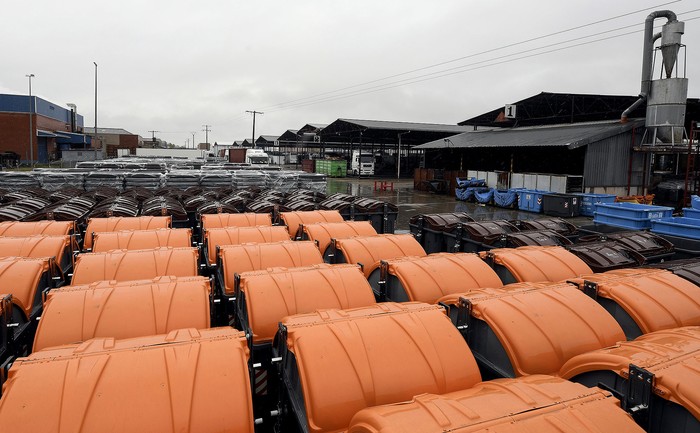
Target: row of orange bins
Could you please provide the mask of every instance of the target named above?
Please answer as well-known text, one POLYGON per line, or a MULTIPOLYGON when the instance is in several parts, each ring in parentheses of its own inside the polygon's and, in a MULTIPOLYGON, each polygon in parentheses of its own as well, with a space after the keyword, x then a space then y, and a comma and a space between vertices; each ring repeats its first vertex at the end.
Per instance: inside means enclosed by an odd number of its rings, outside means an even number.
POLYGON ((624 202, 642 204, 649 204, 649 205, 653 204, 653 200, 655 196, 653 193, 648 195, 642 195, 622 196, 618 196, 615 198, 615 202, 624 202))
POLYGON ((481 255, 462 253, 427 254, 411 235, 377 235, 368 223, 343 221, 332 213, 300 212, 282 215, 287 227, 272 227, 265 218, 246 214, 203 216, 203 245, 169 244, 188 237, 167 228, 140 227, 133 232, 88 228, 84 244, 94 252, 78 255, 71 285, 48 291, 30 356, 14 360, 0 403, 0 424, 12 431, 80 430, 85 431, 246 431, 261 430, 330 432, 347 431, 574 431, 617 432, 698 431, 700 370, 700 289, 691 279, 700 267, 693 262, 668 269, 627 269, 595 274, 576 256, 557 246, 493 250, 481 255))

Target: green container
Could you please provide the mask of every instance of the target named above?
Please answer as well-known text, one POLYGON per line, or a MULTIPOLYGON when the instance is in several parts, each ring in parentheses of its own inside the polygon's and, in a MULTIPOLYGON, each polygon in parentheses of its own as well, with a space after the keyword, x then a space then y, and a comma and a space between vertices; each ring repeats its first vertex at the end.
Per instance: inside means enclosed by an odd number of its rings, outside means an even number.
POLYGON ((343 160, 315 160, 315 171, 318 173, 325 174, 329 177, 345 177, 347 173, 347 162, 343 160))

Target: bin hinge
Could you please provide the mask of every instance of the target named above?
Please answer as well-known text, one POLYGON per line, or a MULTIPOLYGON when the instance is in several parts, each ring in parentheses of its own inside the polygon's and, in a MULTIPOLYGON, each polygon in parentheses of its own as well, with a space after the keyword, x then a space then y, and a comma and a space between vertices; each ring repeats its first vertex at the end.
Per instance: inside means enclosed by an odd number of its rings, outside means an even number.
POLYGON ((454 248, 452 252, 460 252, 461 250, 461 245, 464 228, 462 224, 460 222, 456 227, 454 231, 455 237, 455 241, 454 248))
POLYGON ((629 369, 628 386, 626 396, 624 402, 624 407, 635 419, 640 425, 644 426, 648 425, 649 417, 649 411, 651 404, 654 382, 654 374, 640 367, 630 364, 629 369))
POLYGON ((388 269, 388 262, 383 260, 380 263, 380 274, 378 284, 378 302, 386 302, 387 298, 387 291, 388 269))
POLYGON ((584 279, 583 288, 583 293, 591 298, 595 300, 597 300, 599 287, 597 283, 585 280, 584 279))
POLYGON ((424 216, 420 215, 418 219, 417 224, 417 233, 414 233, 414 237, 422 244, 421 240, 423 236, 424 226, 424 216))
POLYGON ((331 264, 337 264, 336 257, 337 252, 336 239, 332 238, 330 242, 329 248, 328 246, 326 251, 330 250, 331 251, 327 254, 328 258, 328 262, 331 264))
POLYGON ((471 317, 473 305, 469 299, 460 296, 458 303, 458 310, 457 317, 455 325, 460 332, 464 335, 468 332, 470 327, 471 321, 471 317))

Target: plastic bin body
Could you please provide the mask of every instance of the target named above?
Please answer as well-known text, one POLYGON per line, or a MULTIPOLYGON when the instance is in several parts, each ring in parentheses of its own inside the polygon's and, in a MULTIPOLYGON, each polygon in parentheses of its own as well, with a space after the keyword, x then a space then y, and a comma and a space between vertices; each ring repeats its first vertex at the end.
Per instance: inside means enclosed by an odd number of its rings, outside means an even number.
MULTIPOLYGON (((463 226, 462 237, 458 240, 462 243, 459 247, 459 251, 464 252, 476 252, 491 249, 505 243, 501 241, 505 234, 519 232, 518 228, 509 222, 504 220, 495 220, 493 221, 486 221, 466 223, 463 226)), ((449 251, 453 251, 457 249, 454 245, 449 251)))
POLYGON ((208 265, 213 267, 217 262, 217 247, 250 243, 264 243, 288 241, 290 237, 286 228, 282 226, 258 226, 254 227, 234 227, 210 229, 204 232, 204 241, 202 249, 203 253, 203 257, 208 265))
POLYGON ((494 194, 493 199, 496 206, 507 208, 512 207, 516 203, 517 199, 517 190, 509 189, 511 190, 494 190, 494 194))
POLYGON ((683 208, 683 217, 692 218, 699 218, 700 220, 700 210, 692 208, 683 208))
POLYGON ((674 253, 672 259, 676 260, 685 259, 692 259, 700 257, 700 240, 658 233, 656 234, 672 243, 674 247, 674 253))
POLYGON ((621 326, 628 340, 636 339, 641 335, 657 331, 685 326, 700 326, 700 287, 689 281, 669 271, 656 269, 636 269, 584 275, 569 281, 578 285, 579 289, 590 294, 621 326))
POLYGON ((577 355, 610 346, 626 338, 622 329, 614 320, 596 301, 577 291, 568 284, 562 283, 543 288, 534 288, 530 290, 514 290, 492 295, 477 293, 463 295, 462 299, 471 303, 470 317, 458 318, 456 326, 467 325, 467 330, 464 335, 480 366, 485 378, 516 377, 534 374, 556 374, 567 361, 577 355))
POLYGON ((329 310, 286 317, 282 323, 284 331, 279 333, 276 346, 281 357, 281 374, 284 385, 282 403, 283 424, 293 430, 312 432, 335 432, 346 431, 353 416, 365 407, 409 401, 415 395, 426 393, 443 394, 472 387, 481 380, 477 365, 464 339, 448 319, 440 307, 419 303, 384 303, 376 306, 343 310, 329 310))
POLYGON ((263 418, 263 425, 274 424, 274 420, 268 418, 271 411, 277 409, 279 398, 279 383, 276 366, 272 361, 272 343, 279 326, 279 322, 286 317, 294 315, 329 309, 346 309, 370 306, 375 304, 375 297, 364 275, 358 266, 321 264, 308 267, 278 268, 242 273, 236 285, 235 328, 243 330, 251 338, 251 362, 260 366, 255 368, 255 378, 265 375, 265 379, 255 383, 254 404, 257 418, 263 418))
POLYGON ((380 285, 373 288, 378 299, 396 302, 416 301, 434 304, 443 297, 481 288, 499 288, 503 285, 493 269, 476 255, 467 253, 441 253, 423 257, 405 257, 381 262, 381 279, 384 283, 384 287, 380 285))
MULTIPOLYGON (((458 226, 465 223, 474 221, 472 217, 465 213, 442 213, 440 214, 427 214, 417 215, 411 218, 409 222, 409 227, 410 231, 423 247, 428 254, 439 252, 450 252, 454 251, 448 247, 447 243, 448 234, 457 230, 458 226)), ((454 248, 454 239, 449 245, 454 248)))
POLYGON ((487 261, 494 269, 504 284, 520 282, 556 282, 576 277, 583 274, 593 273, 591 268, 582 260, 562 247, 554 246, 524 246, 526 247, 496 249, 480 253, 481 257, 487 261))
POLYGON ((542 206, 544 214, 551 216, 562 217, 572 217, 580 215, 580 205, 581 203, 580 198, 572 194, 544 194, 542 197, 542 206))
POLYGON ((600 203, 614 203, 617 195, 607 194, 584 193, 574 194, 580 197, 581 202, 580 209, 580 215, 587 216, 593 216, 595 211, 595 204, 600 203))
MULTIPOLYGON (((558 376, 584 385, 593 387, 602 384, 618 392, 624 401, 630 397, 630 391, 641 390, 642 381, 630 384, 629 377, 643 379, 647 372, 653 375, 654 390, 664 390, 664 392, 649 392, 649 433, 687 433, 700 431, 700 413, 696 391, 700 388, 700 361, 696 355, 700 347, 700 329, 696 327, 685 327, 654 332, 643 336, 633 341, 619 343, 611 347, 579 355, 573 358, 563 366, 558 376), (631 366, 637 369, 635 373, 630 372, 631 366)), ((641 391, 636 397, 643 398, 641 391)))
POLYGON ((89 220, 85 231, 84 242, 84 247, 87 251, 92 248, 93 233, 107 231, 134 230, 140 230, 162 228, 171 228, 171 217, 167 216, 142 216, 133 218, 127 217, 93 218, 89 220))
POLYGON ((395 230, 395 226, 398 215, 398 207, 394 204, 369 198, 358 198, 353 201, 354 207, 354 220, 363 221, 370 221, 377 233, 384 234, 393 234, 395 230))
POLYGON ((48 293, 34 341, 33 353, 46 348, 86 341, 93 338, 110 338, 121 339, 163 334, 179 329, 190 328, 201 329, 210 328, 210 283, 206 277, 174 277, 166 276, 148 280, 118 282, 112 281, 103 281, 81 286, 70 286, 52 290, 48 293))
POLYGON ((325 255, 327 249, 330 244, 332 239, 344 238, 358 236, 366 236, 377 235, 377 233, 369 222, 365 221, 342 221, 344 222, 326 223, 317 223, 300 226, 300 240, 310 240, 317 244, 318 248, 322 255, 325 255))
POLYGON ((665 269, 687 280, 700 287, 700 262, 692 259, 685 259, 681 260, 673 260, 651 265, 650 268, 665 269))
POLYGON ((620 407, 619 401, 606 392, 593 386, 589 388, 560 379, 543 375, 533 375, 522 378, 486 381, 468 389, 443 395, 427 394, 416 396, 413 400, 399 404, 371 407, 360 411, 353 417, 349 433, 407 432, 538 432, 542 433, 560 431, 567 429, 581 433, 610 432, 641 433, 645 431, 620 407))
POLYGON ((147 249, 163 247, 188 247, 192 246, 192 238, 191 229, 155 229, 151 230, 132 230, 113 232, 100 232, 94 234, 93 243, 93 252, 105 252, 118 249, 129 250, 147 249))
POLYGON ((189 328, 173 331, 168 334, 128 339, 99 338, 77 345, 66 345, 32 353, 29 357, 17 359, 10 369, 0 410, 4 432, 96 432, 100 431, 145 432, 173 431, 186 432, 254 432, 254 424, 248 368, 248 348, 244 334, 230 328, 196 329, 189 328))
POLYGON ((488 188, 490 189, 482 189, 484 188, 477 190, 473 193, 478 203, 485 204, 489 204, 492 202, 494 195, 494 189, 488 188))
POLYGON ((687 238, 691 239, 700 240, 700 218, 676 217, 669 217, 651 221, 651 232, 687 238))
POLYGON ((656 219, 670 217, 672 216, 673 208, 660 206, 646 205, 624 202, 616 203, 599 203, 595 204, 596 209, 594 213, 594 223, 600 223, 633 229, 644 229, 651 228, 651 220, 656 219))
POLYGON ((280 216, 281 222, 286 225, 289 233, 293 238, 297 236, 299 227, 302 224, 306 225, 316 223, 343 222, 344 220, 343 216, 337 211, 319 210, 315 211, 280 212, 280 216))
POLYGON ((314 243, 309 241, 282 241, 282 242, 234 245, 221 248, 219 256, 220 264, 217 276, 220 292, 227 296, 233 296, 235 289, 235 274, 252 271, 263 270, 269 268, 282 267, 291 268, 314 265, 323 263, 323 259, 318 249, 314 243))

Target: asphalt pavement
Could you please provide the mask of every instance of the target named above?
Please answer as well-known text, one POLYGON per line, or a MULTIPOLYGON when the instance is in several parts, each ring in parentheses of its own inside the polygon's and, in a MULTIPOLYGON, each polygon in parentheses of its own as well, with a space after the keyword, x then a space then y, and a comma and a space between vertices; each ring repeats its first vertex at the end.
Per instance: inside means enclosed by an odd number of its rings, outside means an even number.
MULTIPOLYGON (((418 214, 437 213, 464 212, 468 214, 478 221, 499 220, 524 220, 540 218, 545 215, 542 214, 502 208, 497 206, 459 201, 453 196, 413 190, 413 179, 381 179, 367 178, 348 177, 344 178, 328 178, 327 195, 339 192, 364 197, 369 197, 396 204, 399 210, 396 227, 397 231, 406 231, 411 217, 418 214), (379 187, 380 182, 393 183, 393 190, 382 191, 379 187), (375 190, 375 180, 377 184, 375 190)), ((571 223, 578 226, 592 224, 592 218, 580 216, 566 219, 571 223)))

